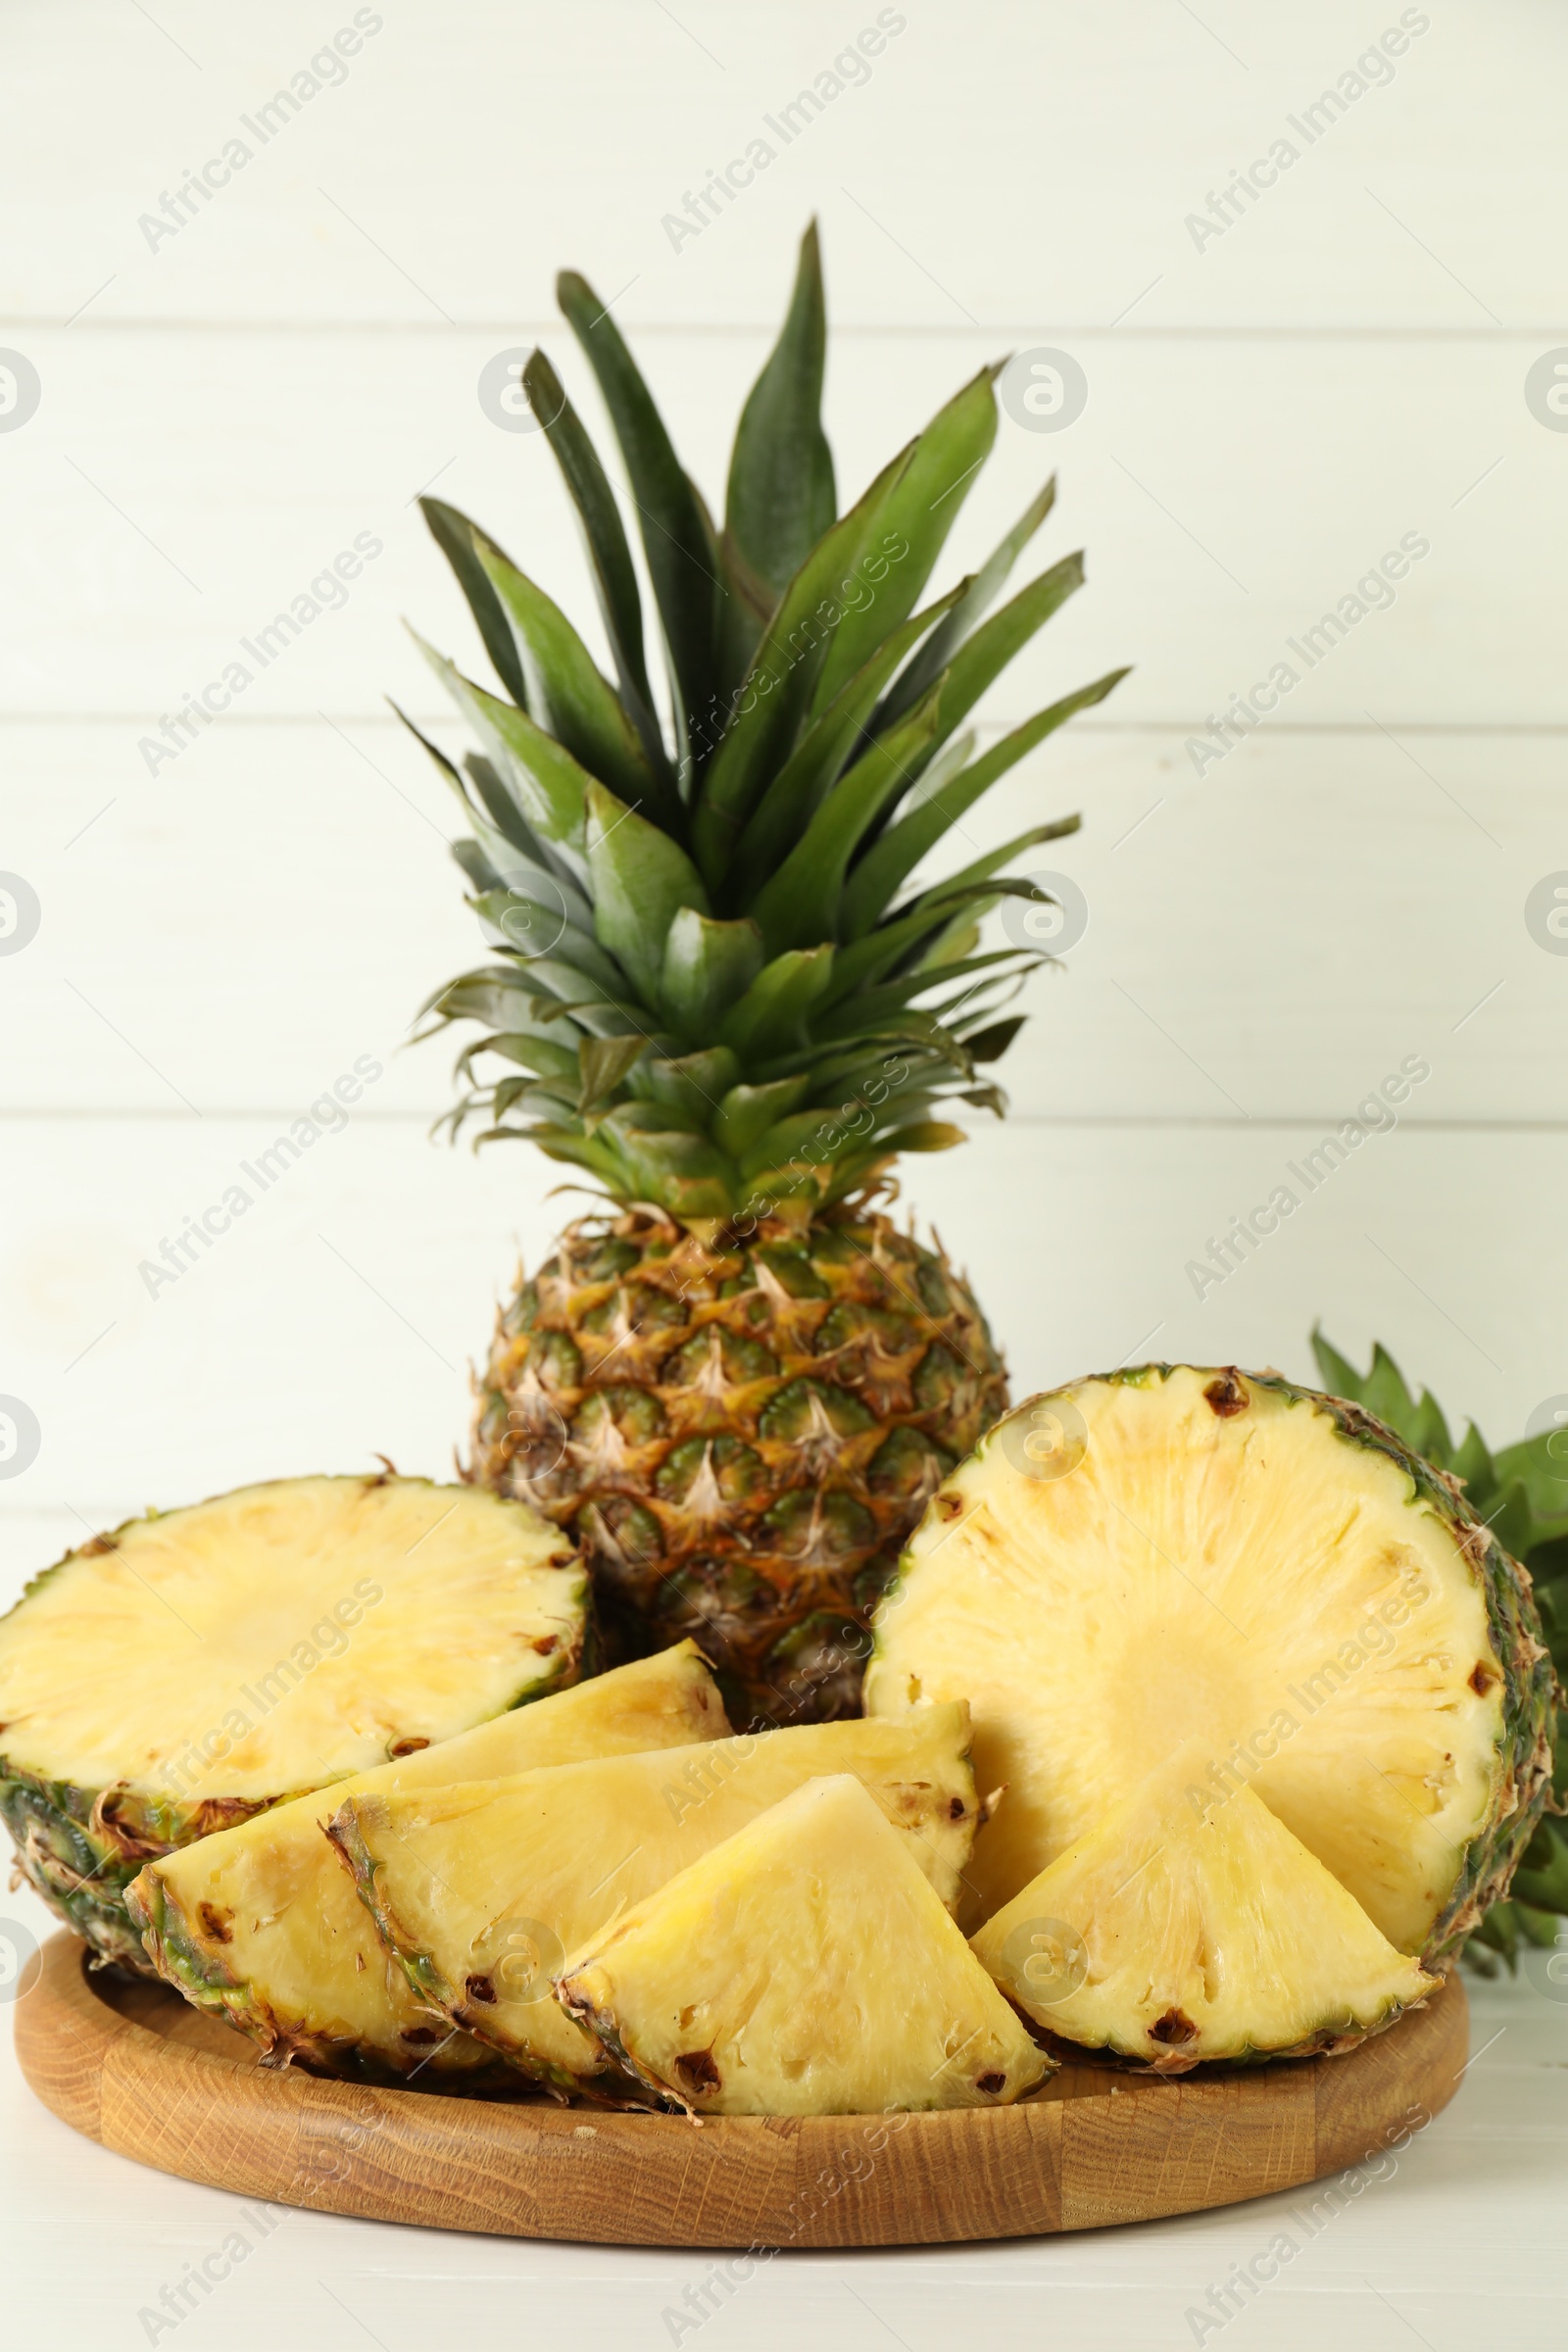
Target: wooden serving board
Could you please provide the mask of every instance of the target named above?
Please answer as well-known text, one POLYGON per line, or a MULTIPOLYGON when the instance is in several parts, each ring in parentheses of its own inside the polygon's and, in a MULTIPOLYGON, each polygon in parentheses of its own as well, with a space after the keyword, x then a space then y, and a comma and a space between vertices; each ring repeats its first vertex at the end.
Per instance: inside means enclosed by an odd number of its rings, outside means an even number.
POLYGON ((1452 2097, 1468 2052, 1468 2011, 1462 1984, 1452 1979, 1431 2004, 1350 2054, 1157 2080, 1088 2065, 1065 2066, 1038 2094, 1012 2108, 885 2117, 687 2120, 675 2117, 337 2083, 259 2066, 244 2038, 164 1988, 87 1972, 80 1943, 62 1933, 45 1947, 41 1978, 16 2008, 16 2046, 26 2080, 53 2113, 105 2147, 170 2173, 256 2198, 384 2221, 563 2240, 753 2250, 929 2243, 1056 2232, 1197 2211, 1289 2188, 1355 2164, 1429 2119, 1452 2097))

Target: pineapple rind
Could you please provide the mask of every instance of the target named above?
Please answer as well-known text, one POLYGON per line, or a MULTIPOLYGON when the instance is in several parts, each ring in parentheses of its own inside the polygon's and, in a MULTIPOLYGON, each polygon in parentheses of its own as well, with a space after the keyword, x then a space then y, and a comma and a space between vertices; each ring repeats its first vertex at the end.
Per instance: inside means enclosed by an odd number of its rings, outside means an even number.
POLYGON ((264 2063, 368 2082, 513 2076, 475 2041, 413 1998, 404 1972, 382 1947, 322 1827, 344 1795, 433 1788, 480 1770, 523 1768, 598 1755, 680 1748, 730 1736, 708 1665, 690 1642, 553 1694, 541 1709, 514 1710, 420 1753, 330 1787, 231 1838, 217 1838, 147 1868, 128 1889, 127 1906, 156 1971, 197 2006, 219 2015, 262 2044, 264 2063), (275 1907, 282 1943, 234 1933, 235 1918, 252 1907, 275 1907), (302 1951, 288 1939, 288 1910, 306 1904, 320 1945, 302 1951), (246 1874, 247 1850, 259 1838, 265 1849, 261 1874, 246 1874))
POLYGON ((395 2065, 385 2052, 349 2038, 317 2031, 271 2005, 255 1983, 231 1976, 207 1943, 193 1933, 183 1908, 168 1899, 168 1889, 154 1872, 139 1878, 131 1901, 132 1917, 141 1923, 144 1964, 149 1956, 159 1978, 178 1990, 193 2006, 220 2017, 262 2046, 261 2064, 279 2069, 295 2063, 321 2077, 393 2086, 427 2067, 431 2085, 446 2088, 507 2081, 506 2070, 467 2035, 453 2032, 447 2020, 431 2018, 428 2048, 410 2049, 405 2064, 395 2065))
MULTIPOLYGON (((1465 1843, 1450 1883, 1421 1941, 1421 1956, 1428 1967, 1446 1967, 1489 1906, 1502 1895, 1540 1821, 1549 1793, 1555 1680, 1541 1631, 1528 1572, 1511 1559, 1467 1504, 1458 1483, 1427 1463, 1394 1432, 1359 1406, 1269 1374, 1237 1375, 1236 1366, 1201 1368, 1154 1362, 1097 1377, 1093 1386, 1146 1388, 1184 1373, 1204 1381, 1242 1377, 1252 1387, 1327 1416, 1339 1440, 1387 1459, 1407 1480, 1409 1506, 1428 1511, 1446 1533, 1483 1605, 1488 1636, 1501 1684, 1500 1721, 1495 1742, 1494 1795, 1483 1825, 1465 1843)), ((917 1586, 922 1563, 910 1544, 906 1548, 878 1614, 868 1684, 868 1704, 877 1712, 878 1668, 889 1671, 889 1645, 901 1601, 917 1586)), ((974 1469, 1000 1443, 993 1429, 967 1469, 974 1469)), ((927 1509, 933 1522, 951 1495, 938 1494, 927 1509)), ((1069 1398, 1082 1382, 1056 1392, 1069 1398)))
MULTIPOLYGON (((50 1774, 24 1755, 0 1749, 0 1817, 12 1837, 21 1872, 50 1908, 89 1945, 96 1961, 112 1962, 140 1975, 154 1974, 125 1902, 125 1890, 149 1861, 306 1793, 320 1783, 310 1779, 264 1794, 182 1796, 125 1779, 91 1785, 50 1774)), ((589 1608, 589 1579, 585 1566, 562 1593, 574 1619, 571 1639, 561 1643, 548 1666, 530 1672, 497 1713, 547 1696, 592 1670, 596 1639, 589 1608)), ((30 1580, 9 1616, 14 1616, 75 1562, 115 1552, 124 1538, 149 1524, 232 1499, 222 1494, 172 1511, 149 1510, 69 1551, 30 1580)), ((363 1485, 437 1488, 438 1482, 377 1474, 363 1485)), ((280 1480, 233 1491, 238 1495, 312 1482, 307 1480, 280 1480)))
MULTIPOLYGON (((393 1956, 417 2005, 440 2020, 458 2042, 483 2048, 456 2020, 463 2003, 462 1989, 449 1984, 429 1952, 406 1941, 394 1942, 399 1924, 385 1899, 380 1872, 361 1833, 359 1817, 352 1802, 347 1802, 332 1819, 327 1832, 352 1877, 360 1899, 389 1953, 393 1956)), ((575 2088, 578 2079, 547 2063, 516 2071, 564 2088, 575 2088)), ((511 2071, 498 2053, 485 2053, 504 2074, 511 2071)))
POLYGON ((607 1629, 630 1651, 693 1635, 714 1662, 743 1721, 798 1722, 856 1714, 873 1605, 933 1487, 1006 1406, 1005 1372, 974 1296, 940 1250, 926 1250, 875 1211, 844 1209, 808 1222, 770 1217, 746 1236, 703 1240, 641 1210, 568 1227, 552 1257, 502 1313, 478 1395, 469 1476, 565 1525, 590 1561, 607 1629), (641 1439, 594 1443, 584 1416, 636 1392, 651 1428, 641 1439), (710 1444, 713 1475, 667 1494, 669 1458, 694 1440, 710 1444), (808 1443, 769 1435, 770 1407, 785 1414, 806 1382, 827 1404, 809 1404, 808 1443), (766 1358, 756 1376, 714 1370, 714 1344, 766 1358), (752 1483, 740 1494, 722 1492, 727 1460, 746 1465, 752 1483), (906 1456, 890 1475, 886 1447, 903 1431, 906 1456))
POLYGON ((158 1844, 128 1851, 121 1838, 93 1832, 98 1803, 104 1792, 21 1774, 14 1768, 0 1786, 0 1814, 15 1845, 20 1870, 52 1911, 90 1946, 95 1959, 145 1974, 148 1970, 140 1939, 124 1906, 124 1891, 150 1854, 168 1849, 158 1844))

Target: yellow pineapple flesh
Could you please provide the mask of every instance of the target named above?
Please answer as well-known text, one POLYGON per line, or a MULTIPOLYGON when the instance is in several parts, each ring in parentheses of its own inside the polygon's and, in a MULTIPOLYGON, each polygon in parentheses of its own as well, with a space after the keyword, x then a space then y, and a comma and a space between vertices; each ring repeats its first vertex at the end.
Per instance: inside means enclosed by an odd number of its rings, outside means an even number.
POLYGON ((94 1539, 40 1575, 0 1624, 0 1808, 27 1878, 103 1957, 143 1972, 146 1961, 123 1893, 146 1862, 324 1784, 444 1740, 579 1679, 588 1638, 587 1570, 559 1528, 525 1506, 474 1491, 388 1473, 360 1477, 312 1477, 262 1483, 180 1509, 152 1513, 94 1539))
POLYGON ((568 2090, 590 2084, 609 2065, 604 2050, 551 1997, 551 1979, 567 1952, 600 1934, 677 1872, 810 1779, 854 1772, 892 1824, 944 1905, 955 1902, 977 1822, 965 1707, 956 1704, 913 1709, 900 1718, 781 1729, 711 1743, 690 1753, 616 1757, 421 1792, 348 1798, 328 1830, 352 1866, 361 1894, 419 1999, 537 2078, 568 2090))
POLYGON ((1247 1786, 1221 1797, 1205 1780, 1206 1751, 1193 1744, 1064 1852, 989 1921, 973 1939, 974 1951, 1019 2009, 1062 2039, 1102 2047, 1164 2073, 1184 2072, 1200 2062, 1334 2051, 1393 2024, 1405 2009, 1440 1988, 1441 1983, 1391 1944, 1351 1895, 1247 1786))
POLYGON ((564 1964, 557 1988, 562 2003, 645 2087, 705 2115, 813 2115, 1008 2105, 1039 2082, 1052 2066, 968 1949, 911 1851, 858 1780, 845 1774, 811 1781, 696 1861, 564 1964))
POLYGON ((450 1740, 346 1780, 208 1838, 148 1867, 128 1889, 127 1902, 157 1972, 194 2003, 253 2035, 271 2064, 299 2061, 315 2072, 370 2078, 453 2078, 494 2065, 493 2054, 416 1999, 402 1969, 389 1955, 323 1828, 346 1799, 432 1789, 448 1783, 615 1754, 643 1753, 726 1738, 729 1729, 711 1675, 692 1643, 683 1643, 495 1719, 450 1740))

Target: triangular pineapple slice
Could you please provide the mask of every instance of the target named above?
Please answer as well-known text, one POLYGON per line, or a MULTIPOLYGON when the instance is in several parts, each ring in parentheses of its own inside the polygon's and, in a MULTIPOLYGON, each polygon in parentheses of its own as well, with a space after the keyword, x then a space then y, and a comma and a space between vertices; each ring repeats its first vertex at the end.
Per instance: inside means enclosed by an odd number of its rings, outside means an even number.
POLYGON ((445 1783, 618 1753, 639 1753, 726 1738, 730 1730, 712 1677, 693 1643, 685 1642, 479 1726, 458 1737, 291 1802, 159 1861, 132 1883, 130 1904, 157 1971, 190 1999, 255 2035, 274 2061, 298 2058, 318 2071, 372 2075, 453 2074, 492 2062, 489 2053, 417 2002, 401 1968, 388 1955, 322 1828, 348 1795, 430 1788, 445 1783))
POLYGON ((966 1706, 958 1702, 921 1707, 900 1716, 778 1730, 709 1744, 690 1757, 624 1756, 416 1794, 350 1797, 327 1831, 351 1863, 363 1897, 420 1998, 538 2078, 568 2089, 605 2070, 606 2054, 553 2000, 550 1982, 567 1952, 604 1934, 636 1902, 806 1783, 826 1774, 855 1774, 894 1825, 942 1903, 953 1904, 977 1824, 966 1706))
POLYGON ((841 1775, 810 1782, 691 1865, 567 1964, 557 1987, 560 2000, 647 2086, 706 2115, 820 2115, 1010 2104, 1052 2068, 976 1960, 903 1840, 858 1780, 841 1775))
POLYGON ((1389 2025, 1438 1986, 1415 1960, 1396 1951, 1348 1892, 1245 1785, 1223 1798, 1204 1778, 1207 1751, 1196 1745, 1179 1754, 1139 1791, 1059 1856, 973 1936, 973 1950, 1019 2007, 1058 2036, 1144 2061, 1160 2072, 1179 2073, 1205 2059, 1236 2061, 1344 2046, 1389 2025))

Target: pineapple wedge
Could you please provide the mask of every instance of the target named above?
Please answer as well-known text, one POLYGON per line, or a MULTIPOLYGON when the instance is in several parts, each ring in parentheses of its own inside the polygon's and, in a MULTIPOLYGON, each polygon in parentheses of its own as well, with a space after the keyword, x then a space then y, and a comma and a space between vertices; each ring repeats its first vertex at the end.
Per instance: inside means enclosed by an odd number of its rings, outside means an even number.
POLYGON ((567 1953, 608 1931, 629 1908, 808 1780, 852 1772, 865 1785, 945 1904, 954 1904, 977 1822, 966 1706, 950 1702, 884 1719, 776 1730, 712 1743, 688 1756, 625 1756, 412 1794, 350 1796, 328 1826, 387 1944, 398 1956, 418 1998, 536 2078, 564 2089, 579 2088, 607 2068, 607 2054, 553 1999, 550 1983, 567 1953))
POLYGON ((568 1963, 556 1988, 562 2002, 642 2084, 696 2113, 719 2115, 829 2115, 1011 2104, 1053 2069, 967 1947, 908 1847, 857 1778, 842 1775, 812 1781, 692 1864, 568 1963))
POLYGON ((1017 2006, 1056 2035, 1135 2059, 1161 2073, 1182 2073, 1203 2060, 1241 2061, 1344 2048, 1390 2025, 1442 1983, 1390 1943, 1352 1896, 1246 1785, 1222 1798, 1204 1779, 1208 1751, 1195 1742, 1039 1875, 972 1939, 975 1953, 1017 2006))
POLYGON ((479 1726, 459 1737, 287 1804, 148 1866, 133 1883, 126 1898, 156 1971, 198 2006, 223 2017, 261 2042, 270 2063, 300 2062, 316 2072, 384 2080, 419 2072, 451 2077, 495 2064, 491 2053, 422 2006, 381 1942, 322 1827, 348 1796, 424 1790, 451 1781, 724 1739, 730 1729, 709 1667, 692 1643, 685 1642, 479 1726))

